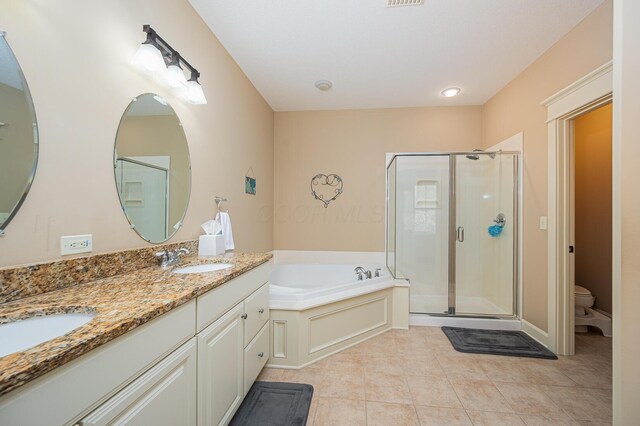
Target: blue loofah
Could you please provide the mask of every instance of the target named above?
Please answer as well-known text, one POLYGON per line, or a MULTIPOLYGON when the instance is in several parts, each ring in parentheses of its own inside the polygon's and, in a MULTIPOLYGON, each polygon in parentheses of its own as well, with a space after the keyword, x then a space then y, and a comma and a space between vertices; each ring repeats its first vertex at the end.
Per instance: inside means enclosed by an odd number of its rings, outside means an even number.
POLYGON ((488 227, 488 232, 491 237, 498 237, 501 233, 503 229, 504 228, 496 224, 495 224, 488 227))

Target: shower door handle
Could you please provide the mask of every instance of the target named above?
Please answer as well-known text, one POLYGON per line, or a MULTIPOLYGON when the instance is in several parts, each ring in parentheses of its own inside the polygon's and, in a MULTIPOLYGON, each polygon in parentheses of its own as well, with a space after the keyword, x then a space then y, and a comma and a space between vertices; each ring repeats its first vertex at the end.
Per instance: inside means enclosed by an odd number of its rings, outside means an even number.
POLYGON ((457 233, 456 237, 458 242, 464 242, 464 227, 460 226, 457 229, 457 233))

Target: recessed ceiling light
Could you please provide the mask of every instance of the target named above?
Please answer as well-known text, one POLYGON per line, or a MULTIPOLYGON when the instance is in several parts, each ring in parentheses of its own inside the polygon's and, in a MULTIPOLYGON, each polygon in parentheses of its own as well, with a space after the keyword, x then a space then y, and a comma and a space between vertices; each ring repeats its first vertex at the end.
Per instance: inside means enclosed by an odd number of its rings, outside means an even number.
POLYGON ((327 80, 319 80, 315 82, 315 87, 320 90, 323 91, 327 91, 331 89, 332 87, 332 82, 327 80))
POLYGON ((442 91, 441 94, 446 97, 453 97, 457 95, 461 92, 461 89, 456 87, 450 87, 452 88, 448 88, 442 91))

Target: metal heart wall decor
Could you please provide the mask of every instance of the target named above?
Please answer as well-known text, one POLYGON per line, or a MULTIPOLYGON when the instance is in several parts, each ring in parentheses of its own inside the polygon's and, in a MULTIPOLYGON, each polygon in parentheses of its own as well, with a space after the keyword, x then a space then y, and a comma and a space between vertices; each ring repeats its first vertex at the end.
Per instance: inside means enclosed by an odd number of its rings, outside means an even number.
POLYGON ((335 174, 331 174, 327 175, 318 173, 311 180, 311 194, 314 198, 323 202, 326 209, 329 204, 341 195, 343 191, 343 182, 341 177, 335 174))

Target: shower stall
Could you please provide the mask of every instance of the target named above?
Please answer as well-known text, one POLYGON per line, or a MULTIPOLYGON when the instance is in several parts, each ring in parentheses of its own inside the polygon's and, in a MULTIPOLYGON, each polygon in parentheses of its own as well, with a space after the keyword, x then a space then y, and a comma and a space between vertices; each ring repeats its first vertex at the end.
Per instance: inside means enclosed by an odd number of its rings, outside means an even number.
POLYGON ((394 154, 387 166, 387 224, 386 247, 387 266, 394 277, 408 279, 410 283, 410 313, 423 314, 445 316, 467 316, 497 318, 517 318, 518 234, 519 152, 476 152, 460 153, 412 153, 394 154))

